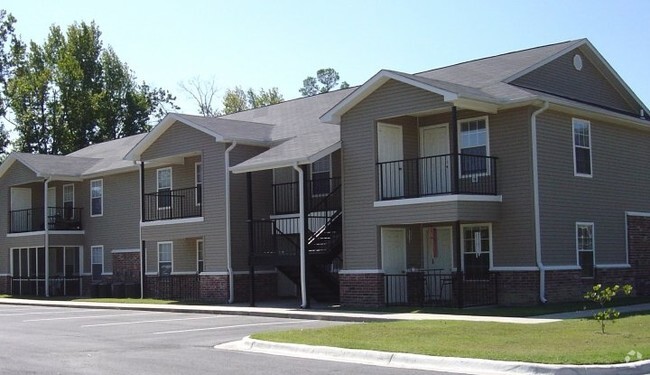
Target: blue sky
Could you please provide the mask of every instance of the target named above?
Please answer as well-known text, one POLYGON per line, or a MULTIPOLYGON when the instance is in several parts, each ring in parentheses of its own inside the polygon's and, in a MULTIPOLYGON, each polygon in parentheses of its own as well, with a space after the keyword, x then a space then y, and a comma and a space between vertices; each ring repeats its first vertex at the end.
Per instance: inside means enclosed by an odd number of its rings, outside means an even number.
POLYGON ((16 29, 23 39, 43 42, 52 23, 64 27, 74 22, 95 20, 103 34, 102 42, 113 47, 121 59, 129 64, 139 79, 171 91, 176 95, 182 112, 196 113, 196 106, 177 85, 196 76, 215 80, 221 95, 228 88, 236 86, 260 88, 278 87, 286 100, 297 97, 304 78, 320 68, 331 67, 338 71, 342 79, 353 85, 361 84, 383 67, 411 73, 511 51, 575 39, 588 38, 645 104, 650 106, 650 1, 582 1, 578 0, 550 1, 352 1, 244 1, 140 1, 4 0, 0 6, 18 18, 16 29))

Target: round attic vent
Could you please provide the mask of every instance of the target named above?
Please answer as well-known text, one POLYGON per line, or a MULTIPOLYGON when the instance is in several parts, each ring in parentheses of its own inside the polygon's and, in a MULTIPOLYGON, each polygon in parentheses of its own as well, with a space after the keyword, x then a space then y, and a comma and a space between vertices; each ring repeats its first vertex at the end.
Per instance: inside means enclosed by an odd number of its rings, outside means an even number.
POLYGON ((579 54, 575 54, 573 58, 573 64, 576 70, 581 71, 581 70, 583 66, 583 62, 581 57, 579 54))

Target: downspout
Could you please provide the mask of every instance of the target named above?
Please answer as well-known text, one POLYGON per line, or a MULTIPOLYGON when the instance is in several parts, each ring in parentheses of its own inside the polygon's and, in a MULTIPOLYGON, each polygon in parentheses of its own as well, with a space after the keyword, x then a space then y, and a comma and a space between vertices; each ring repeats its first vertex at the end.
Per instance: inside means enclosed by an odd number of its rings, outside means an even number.
POLYGON ((307 308, 308 306, 307 296, 306 269, 306 249, 305 220, 304 187, 304 171, 300 168, 296 162, 292 167, 298 172, 299 180, 299 211, 300 255, 300 272, 301 294, 301 299, 302 301, 301 308, 307 308))
POLYGON ((234 141, 226 150, 224 155, 225 163, 225 181, 226 225, 226 236, 227 258, 227 269, 229 281, 229 296, 228 303, 230 304, 234 303, 235 298, 234 293, 235 289, 234 282, 234 274, 232 266, 232 261, 231 230, 231 218, 230 213, 231 209, 230 200, 230 153, 236 146, 238 142, 234 141))
POLYGON ((140 255, 140 289, 141 299, 145 299, 145 283, 146 261, 146 249, 145 244, 143 240, 142 229, 142 224, 144 220, 145 215, 144 192, 145 164, 143 160, 140 160, 139 165, 139 176, 140 214, 139 233, 140 255))
POLYGON ((48 197, 48 189, 50 180, 50 176, 44 180, 44 206, 43 210, 44 218, 44 240, 45 262, 45 296, 49 298, 49 231, 48 204, 49 206, 48 197))
POLYGON ((543 304, 547 302, 545 295, 545 272, 546 270, 542 260, 541 247, 541 235, 540 214, 539 191, 538 164, 537 135, 537 116, 548 109, 549 105, 549 101, 545 101, 543 106, 531 114, 531 131, 532 153, 533 187, 534 214, 535 236, 535 242, 536 262, 540 272, 539 295, 540 300, 543 304))

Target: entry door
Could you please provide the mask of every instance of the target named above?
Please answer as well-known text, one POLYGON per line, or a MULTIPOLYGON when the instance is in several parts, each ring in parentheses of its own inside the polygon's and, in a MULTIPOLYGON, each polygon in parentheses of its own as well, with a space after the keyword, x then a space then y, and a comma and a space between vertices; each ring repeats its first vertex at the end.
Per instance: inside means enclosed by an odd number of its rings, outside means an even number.
POLYGON ((379 123, 377 125, 378 153, 378 162, 381 163, 379 169, 379 177, 380 199, 400 198, 404 196, 403 147, 403 139, 402 126, 379 123))
POLYGON ((381 235, 382 266, 386 279, 385 297, 387 303, 391 304, 407 302, 407 295, 406 262, 406 237, 404 228, 381 228, 381 235))
POLYGON ((48 205, 48 222, 50 225, 50 229, 52 229, 55 223, 56 219, 57 212, 56 208, 57 206, 56 191, 56 187, 49 187, 47 192, 48 196, 47 195, 48 205))
POLYGON ((20 232, 27 232, 32 230, 33 214, 31 210, 32 206, 32 195, 31 188, 11 188, 10 192, 11 194, 11 230, 13 233, 20 232))
POLYGON ((423 230, 423 251, 424 267, 427 271, 425 297, 427 301, 446 300, 451 299, 451 274, 453 266, 452 237, 452 227, 425 227, 423 230))
POLYGON ((449 136, 449 128, 447 124, 422 127, 420 129, 420 157, 425 159, 420 159, 420 191, 422 195, 427 195, 450 192, 449 155, 449 136))

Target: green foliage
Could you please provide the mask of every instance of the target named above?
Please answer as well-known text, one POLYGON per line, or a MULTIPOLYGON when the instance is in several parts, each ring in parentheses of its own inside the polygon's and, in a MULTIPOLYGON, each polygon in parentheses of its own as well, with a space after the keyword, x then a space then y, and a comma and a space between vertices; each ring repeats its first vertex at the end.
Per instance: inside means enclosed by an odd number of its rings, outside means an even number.
MULTIPOLYGON (((317 71, 316 77, 310 76, 303 80, 303 87, 298 90, 304 96, 312 96, 320 93, 324 93, 328 92, 337 85, 340 78, 338 72, 332 68, 324 68, 317 71)), ((340 85, 341 89, 347 88, 351 85, 344 81, 340 85)))
POLYGON ((13 121, 18 138, 14 147, 17 151, 47 154, 66 154, 95 143, 102 142, 144 132, 150 128, 149 122, 152 118, 159 119, 166 114, 165 105, 178 109, 173 103, 175 99, 168 91, 148 86, 145 82, 137 83, 135 76, 126 63, 122 62, 112 48, 103 46, 100 30, 94 22, 70 25, 65 32, 58 26, 52 26, 46 41, 41 45, 31 41, 28 45, 17 39, 13 40, 7 64, 13 69, 6 76, 6 84, 3 90, 8 106, 12 111, 13 121))
POLYGON ((626 295, 630 295, 632 291, 632 286, 628 284, 625 285, 621 288, 618 284, 610 287, 603 287, 600 283, 593 286, 591 291, 587 292, 584 296, 584 298, 599 304, 602 310, 601 310, 593 314, 594 319, 600 323, 601 329, 601 333, 605 334, 605 323, 610 320, 613 324, 619 317, 620 313, 613 308, 605 308, 605 305, 611 302, 621 290, 626 295))
POLYGON ((262 88, 257 92, 250 87, 246 92, 241 87, 237 86, 235 88, 226 90, 223 100, 223 114, 229 114, 260 107, 279 103, 284 100, 277 87, 266 90, 262 88))
MULTIPOLYGON (((17 40, 15 34, 14 24, 16 20, 11 14, 7 14, 5 10, 0 9, 0 117, 4 117, 7 112, 7 101, 4 93, 6 88, 7 79, 12 72, 12 67, 10 63, 10 59, 11 51, 17 40)), ((9 143, 9 137, 3 123, 0 121, 0 160, 3 160, 9 143)))

